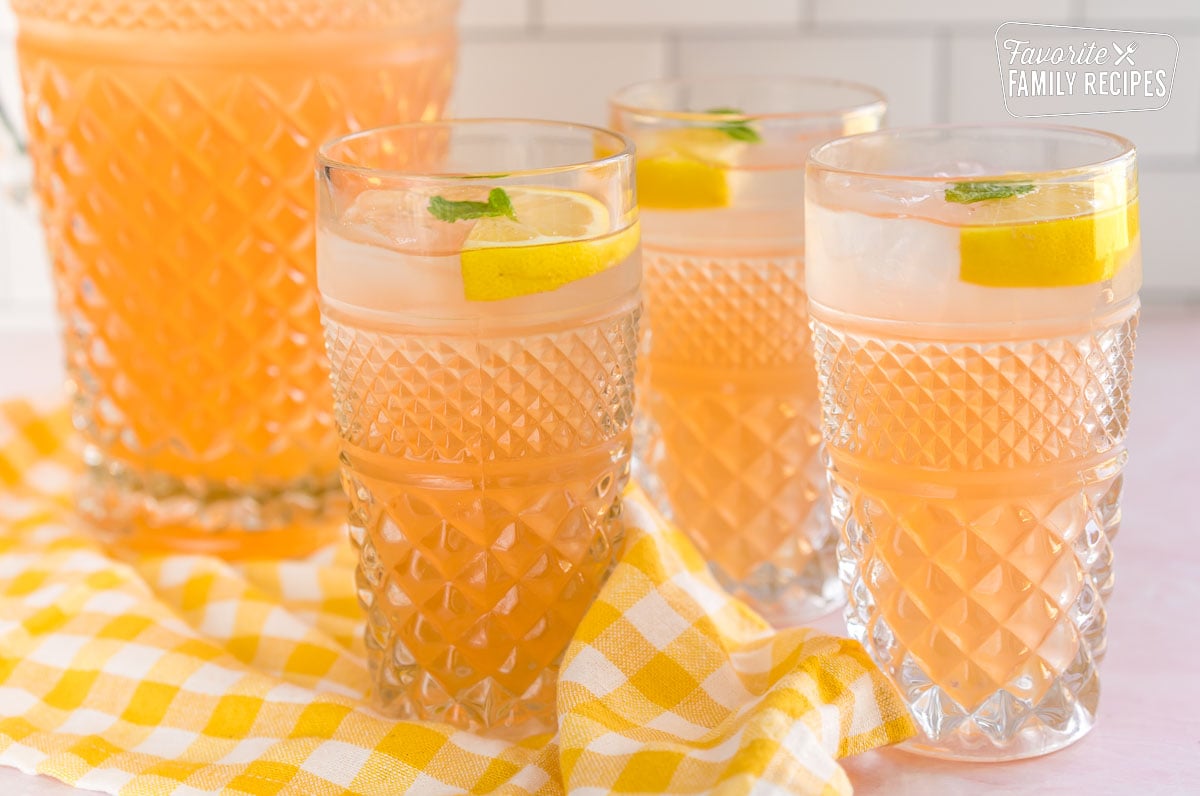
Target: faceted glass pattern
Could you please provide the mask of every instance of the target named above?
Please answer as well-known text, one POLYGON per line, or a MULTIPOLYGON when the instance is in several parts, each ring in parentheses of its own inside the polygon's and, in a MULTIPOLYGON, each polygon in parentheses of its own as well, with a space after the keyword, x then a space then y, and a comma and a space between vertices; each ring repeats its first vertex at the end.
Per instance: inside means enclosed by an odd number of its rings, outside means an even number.
POLYGON ((439 334, 429 330, 389 331, 355 326, 330 312, 326 318, 327 345, 333 365, 337 425, 342 437, 343 480, 352 502, 350 535, 360 548, 359 597, 368 614, 367 643, 381 703, 398 717, 442 720, 473 727, 519 725, 525 728, 552 728, 557 667, 565 648, 612 566, 621 544, 620 498, 629 474, 637 309, 558 330, 488 336, 439 334))
POLYGON ((1137 314, 1134 308, 1119 318, 1076 333, 1031 340, 986 342, 898 340, 814 320, 814 341, 824 413, 824 437, 830 453, 834 520, 841 532, 840 571, 848 592, 847 626, 904 692, 924 736, 912 748, 965 759, 1010 759, 1039 754, 1067 745, 1093 724, 1099 693, 1097 664, 1105 652, 1105 599, 1112 586, 1112 538, 1118 528, 1137 314))
POLYGON ((639 478, 665 513, 695 541, 721 583, 769 618, 786 623, 822 615, 841 599, 820 442, 819 407, 810 343, 802 258, 798 256, 723 258, 685 255, 648 244, 644 248, 647 319, 638 447, 639 478))
POLYGON ((320 141, 349 130, 437 115, 450 91, 455 45, 451 3, 427 4, 420 14, 420 36, 405 30, 412 2, 167 2, 163 0, 68 0, 39 4, 19 1, 20 59, 32 153, 63 320, 76 423, 83 433, 91 478, 81 506, 101 526, 135 544, 249 546, 257 553, 296 553, 325 537, 300 521, 327 508, 325 498, 336 494, 336 444, 316 299, 313 244, 313 154, 320 141), (238 535, 203 531, 258 531, 253 541, 234 542, 238 535), (272 542, 266 530, 297 524, 272 542), (353 9, 365 15, 356 26, 346 16, 353 9), (155 31, 170 29, 169 44, 155 31), (383 37, 375 25, 391 26, 383 37))
POLYGON ((212 32, 217 33, 235 31, 258 33, 287 30, 299 32, 383 29, 414 29, 425 23, 443 24, 458 4, 453 0, 9 0, 13 8, 24 20, 48 21, 93 30, 212 32))

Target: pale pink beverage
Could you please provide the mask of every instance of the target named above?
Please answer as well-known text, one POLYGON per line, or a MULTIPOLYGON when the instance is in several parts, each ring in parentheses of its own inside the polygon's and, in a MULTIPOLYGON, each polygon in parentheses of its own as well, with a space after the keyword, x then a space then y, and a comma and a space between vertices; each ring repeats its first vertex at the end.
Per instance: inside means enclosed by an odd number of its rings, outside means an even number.
POLYGON ((318 272, 325 332, 333 368, 334 402, 352 539, 360 549, 359 595, 368 617, 366 638, 378 705, 393 715, 519 733, 553 728, 555 686, 560 658, 614 563, 623 539, 621 505, 632 445, 633 387, 641 276, 631 154, 620 137, 597 129, 550 122, 462 121, 379 129, 333 142, 322 150, 318 272), (511 203, 511 215, 486 209, 498 196, 511 203), (482 213, 449 220, 439 207, 482 213), (593 146, 614 154, 594 160, 593 146))
POLYGON ((999 761, 1044 754, 1082 738, 1095 721, 1100 692, 1099 666, 1106 649, 1106 599, 1113 584, 1112 538, 1119 527, 1141 265, 1135 156, 1131 143, 1107 134, 1071 128, 1016 126, 890 130, 835 142, 814 152, 808 180, 809 288, 835 518, 841 532, 840 564, 849 595, 848 627, 905 695, 922 734, 908 748, 940 757, 999 761))
POLYGON ((613 124, 637 140, 639 201, 643 211, 646 308, 639 401, 637 474, 657 503, 696 543, 723 584, 776 622, 793 623, 825 613, 841 600, 821 450, 815 366, 811 354, 804 276, 803 164, 811 147, 845 133, 876 128, 883 113, 883 101, 874 90, 832 81, 770 78, 670 81, 632 86, 612 99, 613 124))

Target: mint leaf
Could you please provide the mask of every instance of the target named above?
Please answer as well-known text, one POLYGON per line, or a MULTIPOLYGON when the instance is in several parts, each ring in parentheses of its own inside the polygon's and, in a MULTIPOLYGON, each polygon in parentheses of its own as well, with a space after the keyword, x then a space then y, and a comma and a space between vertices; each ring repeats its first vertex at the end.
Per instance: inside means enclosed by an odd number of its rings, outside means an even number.
POLYGON ((761 137, 758 132, 744 124, 734 124, 724 125, 718 128, 722 130, 729 136, 734 139, 751 143, 757 143, 761 141, 761 137))
POLYGON ((496 215, 502 215, 516 221, 516 215, 509 196, 503 189, 498 188, 494 188, 489 194, 488 204, 496 215))
POLYGON ((986 200, 1010 198, 1028 193, 1034 190, 1034 185, 1026 183, 984 182, 963 182, 954 184, 945 190, 945 199, 949 202, 968 204, 986 200))
MULTIPOLYGON (((761 143, 761 136, 751 125, 750 121, 745 119, 739 119, 715 125, 716 128, 735 140, 751 143, 761 143)), ((707 109, 704 113, 716 115, 743 115, 742 111, 735 108, 718 107, 707 109)))
POLYGON ((435 196, 430 199, 427 209, 431 215, 444 222, 451 223, 461 220, 469 220, 490 217, 507 217, 516 221, 515 213, 508 194, 502 188, 493 188, 489 193, 487 202, 465 200, 461 201, 448 200, 440 196, 435 196))

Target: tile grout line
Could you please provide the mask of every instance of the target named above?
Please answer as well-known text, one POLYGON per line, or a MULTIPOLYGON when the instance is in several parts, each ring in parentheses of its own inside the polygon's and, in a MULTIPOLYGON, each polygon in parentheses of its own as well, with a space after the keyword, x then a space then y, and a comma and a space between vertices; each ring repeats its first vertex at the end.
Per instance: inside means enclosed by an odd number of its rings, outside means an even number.
POLYGON ((1083 25, 1087 16, 1086 9, 1086 0, 1071 0, 1068 12, 1068 24, 1083 25))
POLYGON ((1200 166, 1200 158, 1195 153, 1184 155, 1172 155, 1138 154, 1138 169, 1147 172, 1177 174, 1181 172, 1195 172, 1200 166))
MULTIPOLYGON (((648 27, 626 28, 605 26, 588 28, 582 27, 540 28, 536 30, 495 28, 476 28, 463 31, 461 38, 465 41, 488 43, 589 43, 594 42, 615 43, 661 43, 667 35, 681 37, 688 35, 675 29, 660 27, 648 27)), ((766 35, 769 29, 762 29, 761 33, 766 35)))
POLYGON ((525 30, 532 33, 537 34, 544 32, 545 28, 544 9, 542 0, 527 0, 526 13, 526 23, 525 30))
POLYGON ((664 37, 664 53, 663 70, 665 78, 678 78, 682 76, 682 53, 681 38, 678 32, 671 32, 664 37))
POLYGON ((951 91, 950 70, 952 36, 946 29, 939 29, 934 32, 933 87, 933 113, 934 121, 941 124, 949 123, 951 99, 950 95, 951 91))
POLYGON ((799 29, 803 32, 810 32, 816 28, 816 0, 798 0, 799 4, 799 29))

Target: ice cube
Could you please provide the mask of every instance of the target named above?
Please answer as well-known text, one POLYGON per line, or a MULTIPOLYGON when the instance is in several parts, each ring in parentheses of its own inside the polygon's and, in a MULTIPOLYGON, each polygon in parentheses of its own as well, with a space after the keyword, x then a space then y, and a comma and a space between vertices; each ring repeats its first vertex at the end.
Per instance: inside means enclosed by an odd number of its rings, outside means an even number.
POLYGON ((486 199, 487 189, 481 186, 456 186, 452 188, 421 185, 405 190, 374 189, 363 191, 343 213, 340 220, 341 234, 348 238, 401 251, 430 254, 447 254, 459 252, 473 224, 467 222, 447 223, 434 217, 429 210, 430 199, 435 195, 454 200, 468 199, 481 201, 486 199))

